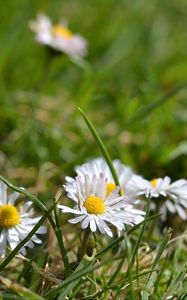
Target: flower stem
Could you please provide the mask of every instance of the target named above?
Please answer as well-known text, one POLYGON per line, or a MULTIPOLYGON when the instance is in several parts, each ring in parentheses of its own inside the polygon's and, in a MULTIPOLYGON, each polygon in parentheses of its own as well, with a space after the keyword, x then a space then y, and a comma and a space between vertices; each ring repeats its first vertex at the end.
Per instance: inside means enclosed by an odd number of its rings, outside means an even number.
POLYGON ((61 230, 59 214, 59 210, 56 205, 54 209, 55 223, 56 221, 56 236, 58 236, 58 240, 61 256, 63 257, 63 261, 65 269, 65 274, 67 278, 71 273, 71 270, 67 254, 66 250, 65 250, 63 238, 61 230))
POLYGON ((86 253, 88 241, 90 233, 90 229, 88 227, 84 232, 82 243, 78 252, 78 261, 82 261, 81 260, 86 253))
MULTIPOLYGON (((150 240, 150 237, 151 239, 154 232, 156 225, 158 221, 158 217, 154 219, 153 220, 151 224, 150 228, 147 234, 147 238, 146 236, 147 241, 150 240)), ((156 206, 156 210, 155 210, 154 214, 158 215, 159 213, 160 208, 161 204, 162 203, 158 203, 156 206)))

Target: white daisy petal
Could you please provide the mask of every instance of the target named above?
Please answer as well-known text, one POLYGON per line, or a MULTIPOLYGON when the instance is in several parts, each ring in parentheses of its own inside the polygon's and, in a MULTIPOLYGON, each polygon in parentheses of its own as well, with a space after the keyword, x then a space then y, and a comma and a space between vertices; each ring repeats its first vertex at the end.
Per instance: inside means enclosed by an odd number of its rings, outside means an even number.
POLYGON ((9 196, 8 200, 8 204, 9 204, 13 205, 15 201, 16 201, 20 194, 21 193, 15 192, 14 192, 9 196))
POLYGON ((0 257, 4 257, 6 252, 7 238, 7 231, 4 229, 3 229, 0 234, 0 257))
POLYGON ((74 224, 75 224, 82 221, 85 217, 85 215, 81 215, 81 216, 71 219, 67 222, 74 224))
POLYGON ((82 223, 82 229, 86 229, 88 226, 90 221, 88 216, 86 217, 85 218, 82 223))
MULTIPOLYGON (((42 217, 33 217, 35 214, 34 209, 30 207, 32 203, 30 201, 22 205, 20 204, 18 208, 15 204, 18 197, 20 193, 14 192, 9 197, 5 194, 6 190, 5 186, 1 184, 0 187, 3 194, 2 198, 0 198, 4 200, 0 204, 0 213, 1 217, 0 224, 0 256, 5 256, 6 252, 7 245, 9 245, 12 250, 26 237, 38 222, 42 217)), ((37 234, 42 234, 46 233, 46 226, 41 226, 28 242, 26 246, 32 248, 34 247, 34 243, 41 243, 41 240, 37 236, 37 234)), ((25 255, 27 254, 24 246, 20 252, 25 255)))
POLYGON ((68 207, 67 206, 59 205, 58 204, 58 208, 59 208, 63 211, 61 212, 67 213, 82 214, 82 212, 68 207))
POLYGON ((181 219, 186 220, 187 219, 187 215, 185 211, 181 206, 176 204, 176 206, 175 204, 176 210, 178 214, 181 218, 181 219))
MULTIPOLYGON (((132 226, 141 222, 144 218, 144 211, 133 209, 133 205, 128 205, 128 196, 120 196, 119 191, 121 187, 116 187, 113 181, 112 176, 105 161, 99 159, 94 162, 89 162, 80 167, 75 168, 78 175, 75 179, 71 179, 68 177, 65 187, 68 197, 73 200, 75 196, 78 200, 79 205, 76 205, 73 209, 67 206, 59 205, 58 206, 63 213, 71 213, 79 216, 69 220, 69 222, 75 224, 82 221, 81 228, 85 229, 89 226, 91 231, 95 233, 97 229, 103 234, 113 237, 112 231, 109 226, 114 226, 120 231, 124 229, 124 225, 128 224, 132 226), (110 194, 107 196, 108 190, 108 184, 109 182, 110 194), (127 206, 128 211, 125 210, 127 206)), ((120 166, 123 171, 123 167, 120 164, 120 166)), ((132 173, 128 170, 128 172, 132 173)))
POLYGON ((7 191, 7 186, 2 182, 0 182, 0 205, 2 205, 6 203, 7 199, 7 192, 6 189, 7 191))
POLYGON ((97 228, 96 225, 95 219, 93 218, 91 219, 90 220, 90 228, 92 232, 95 232, 97 228))

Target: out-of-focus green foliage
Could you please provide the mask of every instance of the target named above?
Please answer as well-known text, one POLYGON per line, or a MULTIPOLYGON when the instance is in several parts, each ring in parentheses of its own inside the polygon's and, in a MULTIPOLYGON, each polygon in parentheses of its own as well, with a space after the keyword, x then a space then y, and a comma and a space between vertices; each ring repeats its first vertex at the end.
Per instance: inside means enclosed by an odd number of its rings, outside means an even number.
POLYGON ((124 163, 132 165, 138 172, 148 177, 169 175, 174 179, 186 176, 187 162, 186 158, 187 150, 185 142, 187 134, 186 120, 187 116, 187 86, 160 102, 161 98, 176 86, 186 81, 187 75, 187 4, 185 0, 162 1, 158 0, 146 1, 141 0, 127 1, 102 0, 34 1, 15 0, 2 3, 0 13, 1 17, 0 36, 1 40, 0 57, 0 134, 1 145, 0 162, 2 173, 21 185, 32 186, 37 193, 55 191, 66 175, 72 174, 74 165, 101 154, 77 110, 77 106, 84 109, 100 133, 112 157, 122 159, 124 163), (49 56, 46 48, 34 41, 34 34, 28 27, 28 21, 36 17, 37 12, 43 12, 50 16, 55 24, 62 18, 67 19, 71 30, 81 33, 88 41, 89 49, 85 64, 80 67, 64 55, 49 56), (152 110, 146 109, 158 100, 158 105, 152 110))

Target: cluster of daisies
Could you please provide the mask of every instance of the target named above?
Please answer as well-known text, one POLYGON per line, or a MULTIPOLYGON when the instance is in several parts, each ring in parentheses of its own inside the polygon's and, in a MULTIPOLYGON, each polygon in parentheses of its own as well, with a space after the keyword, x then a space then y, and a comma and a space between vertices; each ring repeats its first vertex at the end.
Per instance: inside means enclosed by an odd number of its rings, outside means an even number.
POLYGON ((37 19, 29 22, 29 26, 36 34, 36 41, 41 44, 45 45, 53 49, 58 52, 62 52, 70 57, 75 58, 79 58, 84 57, 87 53, 87 49, 88 45, 86 40, 82 36, 78 34, 74 34, 73 32, 68 29, 66 21, 62 20, 60 23, 53 25, 49 17, 41 13, 37 15, 37 19))
MULTIPOLYGON (((124 165, 118 160, 114 160, 113 164, 119 180, 119 186, 116 185, 109 167, 103 158, 97 158, 87 162, 82 165, 75 168, 76 178, 67 177, 64 187, 68 197, 73 203, 73 207, 66 206, 59 204, 58 207, 62 213, 70 213, 75 216, 68 221, 73 224, 81 223, 82 229, 87 229, 111 237, 113 236, 114 228, 118 230, 119 234, 126 229, 126 225, 133 226, 143 221, 145 217, 145 208, 148 197, 151 200, 151 206, 153 210, 156 209, 161 214, 161 218, 165 219, 168 213, 177 214, 186 221, 187 217, 186 211, 187 205, 187 180, 183 179, 178 180, 172 183, 170 177, 159 178, 148 181, 141 176, 134 173, 131 168, 124 165)), ((7 196, 7 186, 2 182, 0 182, 0 257, 5 256, 7 247, 13 250, 29 233, 38 222, 42 216, 36 217, 30 201, 23 203, 19 201, 19 193, 15 192, 7 196)), ((27 247, 33 248, 36 243, 40 244, 42 242, 38 235, 46 233, 46 226, 41 226, 28 242, 21 248, 20 252, 25 256, 27 247)))
POLYGON ((124 230, 126 225, 132 226, 141 222, 144 220, 146 202, 149 197, 151 200, 151 209, 156 210, 160 213, 162 220, 166 219, 167 212, 178 214, 184 221, 187 217, 186 211, 187 205, 187 180, 183 179, 171 183, 171 179, 168 177, 152 179, 151 181, 145 179, 141 176, 134 173, 131 168, 124 165, 118 160, 114 160, 113 164, 118 177, 120 186, 116 186, 111 172, 106 162, 103 158, 97 158, 75 168, 77 174, 76 178, 66 177, 65 189, 68 197, 72 200, 75 205, 73 208, 61 205, 59 207, 63 213, 73 213, 76 217, 68 221, 73 224, 81 222, 83 229, 89 227, 93 233, 98 229, 103 234, 113 237, 112 228, 115 227, 120 231, 124 230))

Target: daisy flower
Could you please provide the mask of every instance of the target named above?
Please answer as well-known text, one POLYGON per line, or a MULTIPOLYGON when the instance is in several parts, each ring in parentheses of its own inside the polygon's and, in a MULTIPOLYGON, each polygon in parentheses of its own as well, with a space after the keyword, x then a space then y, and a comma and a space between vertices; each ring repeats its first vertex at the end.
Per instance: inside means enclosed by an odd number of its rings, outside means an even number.
MULTIPOLYGON (((15 204, 18 197, 20 193, 14 192, 7 198, 7 186, 2 182, 0 182, 0 257, 5 257, 7 245, 9 245, 12 250, 24 239, 33 228, 37 224, 41 217, 37 217, 33 218, 34 210, 31 208, 32 202, 27 202, 23 205, 18 206, 15 204)), ((42 225, 38 230, 26 244, 21 248, 20 253, 26 256, 26 251, 25 247, 33 248, 35 243, 41 244, 43 242, 38 238, 36 234, 42 234, 46 233, 46 228, 42 225)))
MULTIPOLYGON (((156 178, 150 181, 147 180, 137 175, 133 175, 128 182, 128 190, 132 190, 136 194, 139 196, 141 195, 145 195, 145 197, 156 198, 160 197, 165 198, 161 204, 159 212, 162 213, 162 220, 166 219, 167 210, 171 213, 176 213, 183 219, 187 218, 186 210, 187 206, 187 180, 183 179, 178 180, 172 183, 171 184, 171 179, 167 176, 163 178, 156 178)), ((152 207, 154 210, 156 206, 155 203, 152 203, 152 207)))
MULTIPOLYGON (((91 178, 94 174, 98 179, 101 173, 102 173, 105 178, 106 182, 106 192, 108 196, 116 187, 114 180, 109 167, 108 166, 108 165, 104 159, 99 157, 99 158, 94 159, 87 162, 82 165, 75 168, 76 173, 81 177, 84 177, 84 175, 88 175, 91 178)), ((127 183, 130 178, 134 174, 131 168, 124 165, 118 160, 114 160, 113 163, 115 169, 118 177, 121 189, 121 193, 127 195, 128 199, 132 198, 134 201, 134 195, 131 190, 130 194, 127 189, 127 183)), ((71 199, 71 194, 76 192, 76 180, 70 177, 66 177, 66 190, 68 194, 68 195, 71 199)))
POLYGON ((75 34, 68 29, 66 25, 62 23, 56 24, 58 25, 53 25, 50 19, 46 15, 42 14, 38 14, 36 20, 32 21, 29 22, 29 28, 35 32, 36 32, 36 40, 38 43, 46 45, 56 50, 64 53, 70 56, 71 57, 82 57, 86 55, 87 51, 87 42, 83 37, 78 34, 75 34))
POLYGON ((78 175, 75 179, 74 185, 72 185, 72 194, 69 188, 69 196, 74 202, 76 204, 74 208, 66 207, 68 206, 58 205, 58 206, 62 211, 64 213, 72 213, 77 216, 74 218, 69 220, 69 222, 75 224, 81 222, 82 224, 82 229, 87 229, 85 228, 90 227, 91 231, 94 232, 98 229, 102 234, 106 234, 111 237, 113 236, 111 228, 108 226, 112 225, 116 227, 119 231, 123 230, 125 224, 133 226, 139 223, 144 219, 143 215, 145 214, 144 212, 136 209, 126 201, 126 196, 120 196, 119 193, 120 187, 117 187, 107 196, 106 180, 105 176, 101 172, 99 176, 87 174, 78 175))

